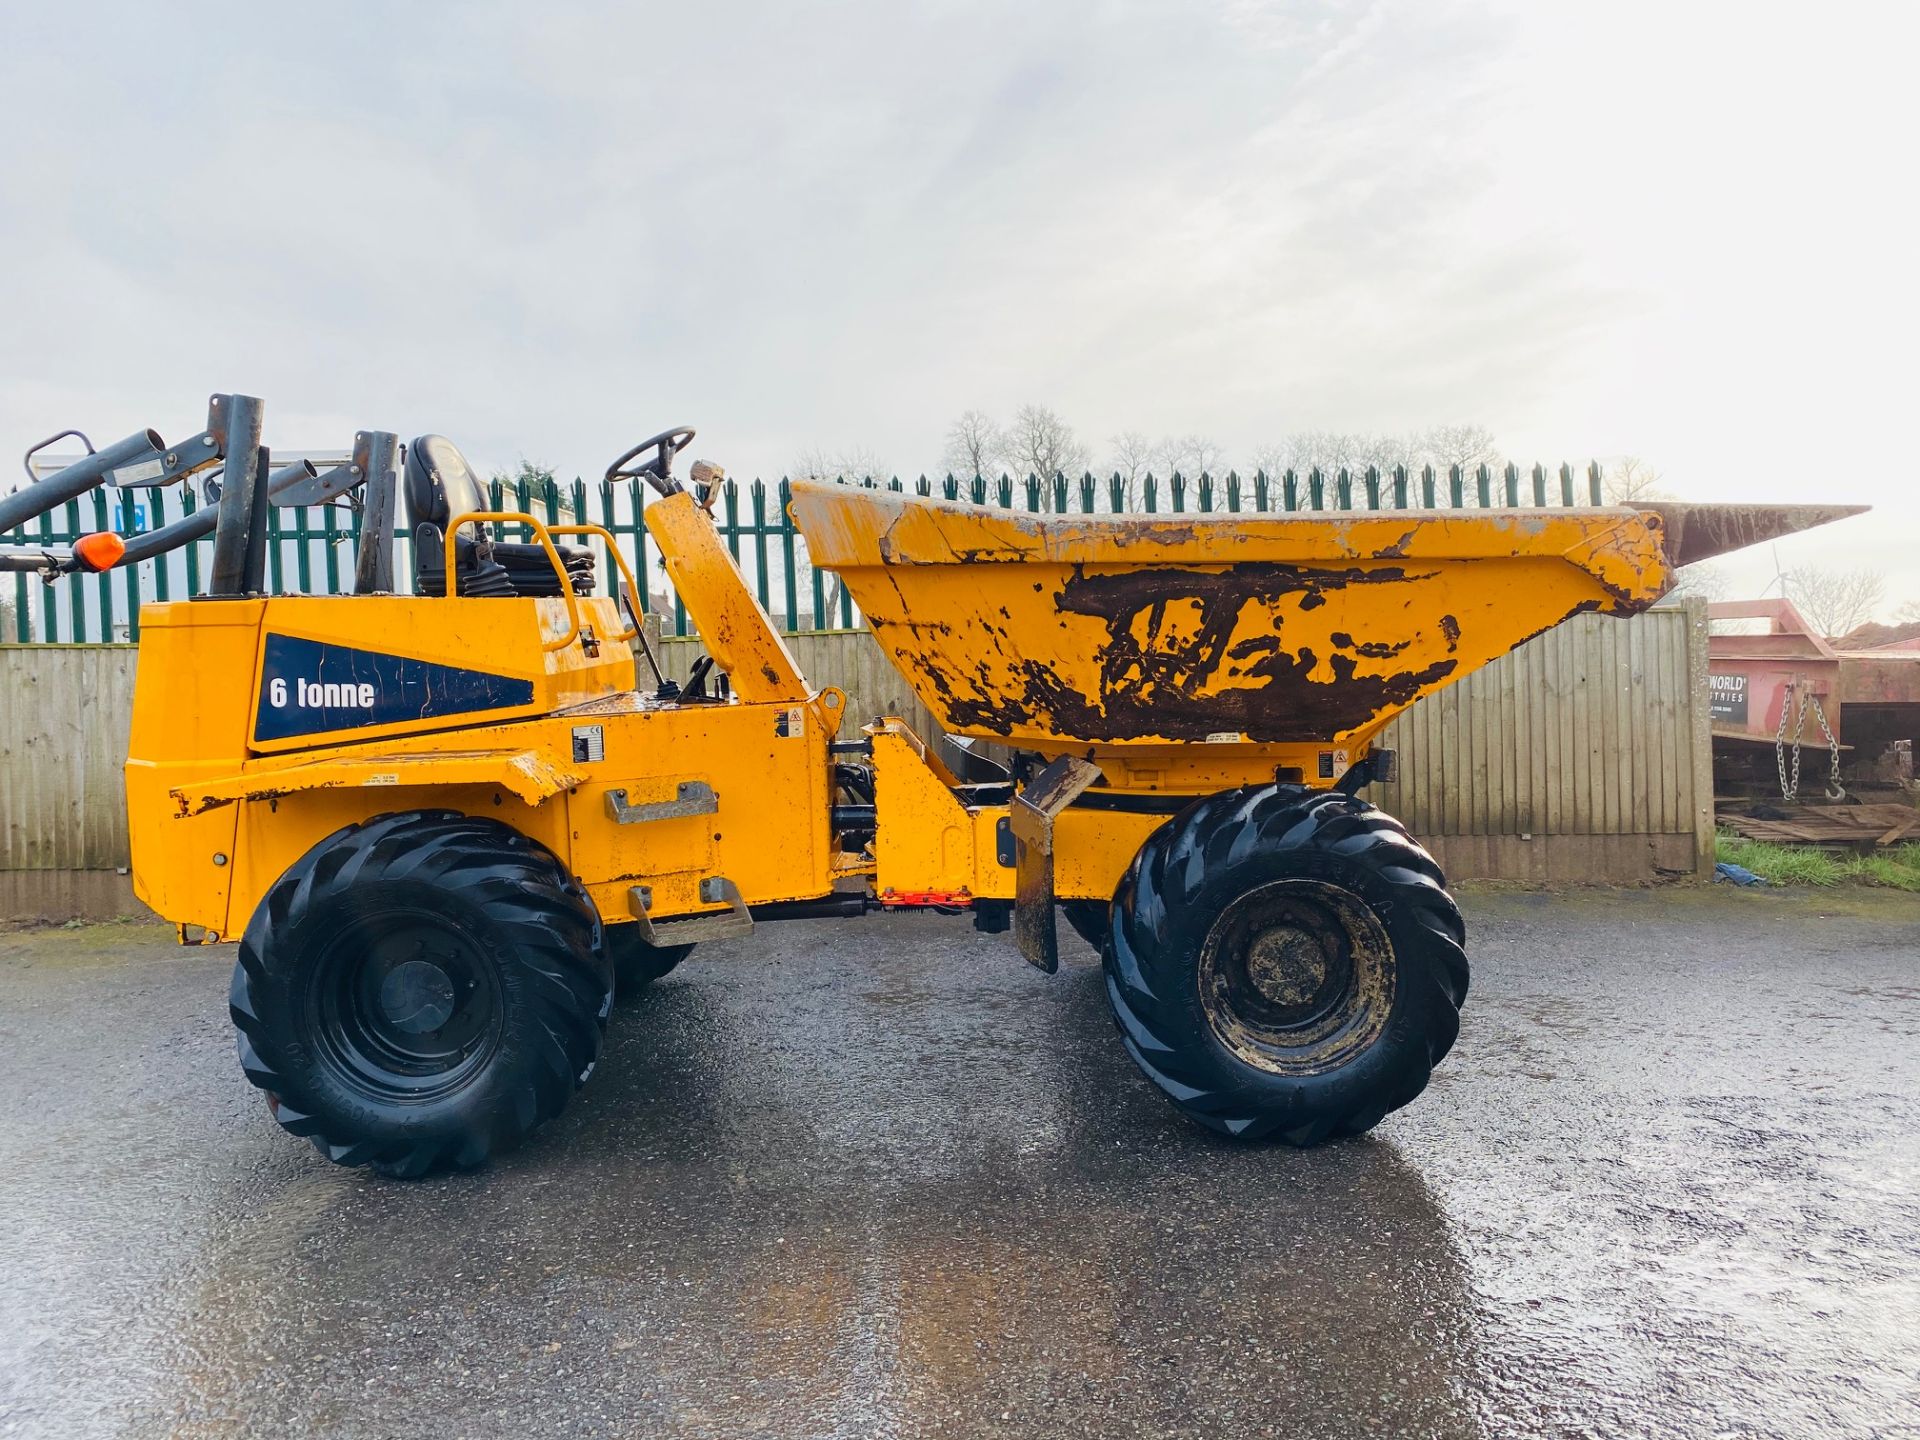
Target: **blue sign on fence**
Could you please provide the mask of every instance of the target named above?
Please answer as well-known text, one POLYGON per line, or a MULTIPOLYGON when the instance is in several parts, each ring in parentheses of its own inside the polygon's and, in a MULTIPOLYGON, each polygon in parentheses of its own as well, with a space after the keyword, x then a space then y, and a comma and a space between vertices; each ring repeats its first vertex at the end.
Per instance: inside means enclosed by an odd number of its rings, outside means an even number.
POLYGON ((132 534, 144 532, 146 528, 146 505, 138 502, 116 501, 113 508, 113 529, 122 534, 132 534))

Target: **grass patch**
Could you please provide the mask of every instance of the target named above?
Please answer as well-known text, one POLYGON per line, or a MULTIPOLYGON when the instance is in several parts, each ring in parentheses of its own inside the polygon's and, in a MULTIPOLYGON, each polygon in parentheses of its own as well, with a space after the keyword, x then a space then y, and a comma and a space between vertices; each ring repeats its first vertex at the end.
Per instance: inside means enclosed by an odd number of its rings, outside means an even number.
POLYGON ((1716 860, 1745 867, 1773 885, 1831 887, 1846 884, 1863 884, 1920 893, 1920 843, 1911 842, 1868 856, 1841 855, 1812 847, 1780 845, 1750 840, 1723 830, 1716 835, 1716 860))
POLYGON ((1845 868, 1849 879, 1920 894, 1920 864, 1904 864, 1890 854, 1882 854, 1853 858, 1846 862, 1845 868))

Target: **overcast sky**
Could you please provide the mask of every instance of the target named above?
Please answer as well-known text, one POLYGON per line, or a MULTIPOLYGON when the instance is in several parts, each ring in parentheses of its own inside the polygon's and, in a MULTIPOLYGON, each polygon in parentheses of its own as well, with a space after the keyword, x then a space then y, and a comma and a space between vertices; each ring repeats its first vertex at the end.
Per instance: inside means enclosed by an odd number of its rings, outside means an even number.
MULTIPOLYGON (((357 427, 449 433, 485 468, 529 458, 592 476, 632 441, 675 423, 700 427, 697 449, 740 475, 779 473, 809 446, 867 446, 904 474, 933 469, 957 412, 1052 405, 1102 454, 1115 431, 1207 432, 1239 458, 1295 429, 1394 430, 1480 420, 1517 460, 1643 455, 1689 498, 1860 499, 1877 514, 1778 547, 1783 565, 1868 565, 1888 573, 1889 605, 1920 598, 1920 491, 1912 459, 1920 285, 1916 280, 1917 8, 1906 4, 1468 3, 952 3, 754 4, 58 5, 0 0, 0 442, 13 453, 54 428, 193 434, 212 390, 264 396, 270 443, 292 451, 344 447, 357 427)), ((1773 576, 1765 553, 1733 571, 1742 594, 1773 576)))

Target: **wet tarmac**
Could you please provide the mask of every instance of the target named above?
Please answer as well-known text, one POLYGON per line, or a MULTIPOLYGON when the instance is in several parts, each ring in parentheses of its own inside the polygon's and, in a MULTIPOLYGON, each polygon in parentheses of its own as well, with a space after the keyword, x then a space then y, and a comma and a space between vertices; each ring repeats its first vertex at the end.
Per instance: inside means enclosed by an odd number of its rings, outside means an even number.
POLYGON ((406 1185, 335 1168, 278 1130, 238 1073, 223 1007, 231 948, 178 951, 157 927, 0 933, 0 1436, 1644 1436, 1920 1435, 1920 900, 1678 892, 1467 898, 1476 976, 1460 1045, 1428 1094, 1367 1138, 1307 1152, 1233 1146, 1185 1122, 1134 1073, 1112 1033, 1092 956, 1076 942, 1051 980, 957 918, 769 926, 751 941, 701 954, 617 1017, 600 1069, 563 1120, 488 1172, 406 1185))

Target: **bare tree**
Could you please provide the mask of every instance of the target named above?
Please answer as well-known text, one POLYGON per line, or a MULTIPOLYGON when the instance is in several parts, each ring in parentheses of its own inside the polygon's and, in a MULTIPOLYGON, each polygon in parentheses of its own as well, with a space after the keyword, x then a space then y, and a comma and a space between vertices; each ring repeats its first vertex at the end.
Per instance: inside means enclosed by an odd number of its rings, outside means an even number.
POLYGON ((1255 472, 1267 475, 1270 479, 1281 475, 1292 462, 1292 451, 1289 443, 1267 442, 1255 447, 1248 458, 1255 472))
POLYGON ((1006 432, 1005 460, 1017 473, 1049 481, 1058 473, 1073 476, 1084 470, 1089 462, 1089 451, 1064 419, 1046 407, 1032 404, 1020 408, 1006 432))
POLYGON ((1204 474, 1215 475, 1224 467, 1225 449, 1209 437, 1190 433, 1185 435, 1164 437, 1155 448, 1156 462, 1170 474, 1177 473, 1191 479, 1204 474))
POLYGON ((1903 624, 1920 623, 1920 600, 1913 600, 1905 603, 1894 612, 1894 623, 1903 624))
POLYGON ((1662 475, 1637 456, 1623 456, 1604 472, 1602 483, 1603 496, 1609 504, 1622 505, 1641 500, 1668 498, 1668 492, 1662 488, 1662 475))
POLYGON ((1000 462, 1005 450, 1005 438, 996 422, 989 415, 977 410, 967 410, 953 423, 947 434, 943 460, 950 472, 964 479, 990 474, 1000 462))
POLYGON ((1356 437, 1351 456, 1345 463, 1357 474, 1371 467, 1386 476, 1397 464, 1417 468, 1425 451, 1425 442, 1422 436, 1380 432, 1356 437))
POLYGON ((1290 466, 1303 473, 1318 467, 1323 473, 1332 473, 1343 465, 1351 466, 1360 450, 1364 438, 1353 433, 1311 430, 1297 432, 1289 438, 1287 447, 1290 466))
POLYGON ((1140 431, 1125 431, 1110 437, 1111 456, 1110 469, 1122 480, 1122 502, 1128 510, 1139 509, 1141 502, 1141 481, 1154 463, 1155 443, 1140 431))
POLYGON ((1673 597, 1698 598, 1709 602, 1726 598, 1730 589, 1730 582, 1721 568, 1709 562, 1699 562, 1678 569, 1675 574, 1675 581, 1669 593, 1673 597))
POLYGON ((1469 471, 1482 464, 1492 466, 1500 463, 1502 456, 1493 434, 1487 427, 1475 424, 1453 424, 1433 427, 1421 437, 1421 448, 1426 452, 1422 463, 1430 462, 1443 471, 1455 464, 1469 471))
POLYGON ((890 475, 889 468, 873 450, 865 446, 855 445, 840 448, 810 447, 798 455, 792 470, 792 478, 812 480, 884 480, 890 475))
POLYGON ((1818 634, 1828 638, 1842 637, 1873 618, 1884 596, 1884 577, 1878 572, 1864 569, 1836 570, 1812 568, 1789 571, 1784 578, 1786 595, 1818 634))

